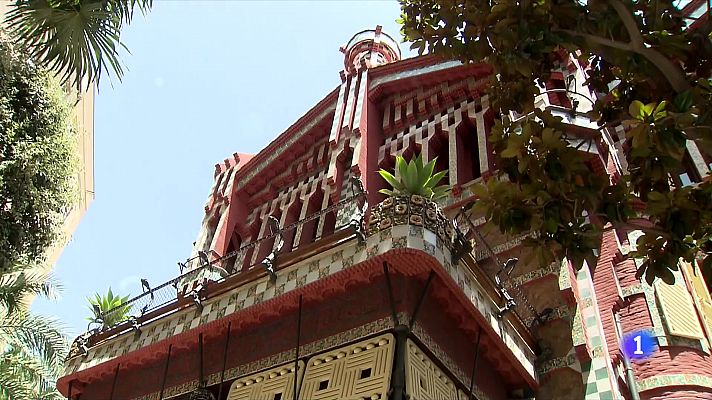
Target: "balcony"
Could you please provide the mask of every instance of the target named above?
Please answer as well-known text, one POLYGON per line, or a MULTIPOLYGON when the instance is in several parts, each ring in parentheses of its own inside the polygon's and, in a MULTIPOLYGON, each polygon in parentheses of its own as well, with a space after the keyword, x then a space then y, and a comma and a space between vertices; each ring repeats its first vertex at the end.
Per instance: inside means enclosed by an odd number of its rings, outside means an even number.
MULTIPOLYGON (((176 337, 190 330, 207 331, 214 321, 235 318, 244 324, 253 319, 258 322, 266 314, 280 313, 269 306, 312 288, 312 292, 328 292, 324 282, 350 271, 351 279, 367 279, 383 272, 382 265, 390 266, 391 272, 407 277, 435 275, 441 292, 446 294, 452 313, 464 309, 474 317, 464 317, 476 320, 491 338, 497 338, 504 363, 515 366, 530 384, 536 382, 534 341, 530 333, 531 326, 536 323, 538 315, 504 275, 490 274, 478 266, 477 260, 482 258, 481 236, 470 241, 463 232, 474 232, 464 226, 464 221, 453 221, 435 204, 417 196, 389 198, 372 208, 368 224, 363 223, 362 192, 345 199, 331 207, 246 245, 234 252, 210 259, 200 258, 192 261, 200 265, 126 302, 108 313, 128 311, 129 318, 108 329, 93 329, 78 337, 72 347, 66 366, 65 374, 75 376, 96 366, 131 354, 135 351, 176 337), (288 253, 279 253, 281 239, 287 232, 329 213, 335 213, 336 227, 332 235, 320 239, 310 245, 288 253), (225 268, 250 249, 263 243, 273 243, 273 252, 262 262, 232 273, 225 268)), ((461 371, 455 373, 464 383, 468 378, 461 371)))

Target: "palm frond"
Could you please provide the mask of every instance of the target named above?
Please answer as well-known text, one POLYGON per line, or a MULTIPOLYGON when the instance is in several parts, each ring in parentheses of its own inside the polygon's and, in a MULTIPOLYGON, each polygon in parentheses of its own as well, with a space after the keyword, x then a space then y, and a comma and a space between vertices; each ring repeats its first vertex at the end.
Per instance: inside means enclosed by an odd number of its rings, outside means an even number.
POLYGON ((98 81, 105 70, 110 69, 120 81, 123 76, 124 70, 118 55, 119 48, 126 49, 120 40, 121 27, 133 19, 133 9, 138 8, 143 14, 152 7, 152 0, 27 0, 13 3, 6 17, 6 24, 11 34, 17 42, 39 65, 57 72, 62 82, 72 82, 76 87, 81 89, 83 80, 89 82, 98 81))
POLYGON ((65 400, 66 398, 58 391, 54 385, 52 387, 46 390, 38 392, 38 399, 41 400, 65 400))
POLYGON ((4 400, 12 400, 29 399, 33 398, 33 391, 31 387, 27 382, 22 380, 21 377, 16 375, 11 372, 11 365, 3 360, 0 360, 0 397, 4 400))
POLYGON ((57 300, 62 287, 60 283, 51 276, 46 276, 42 273, 37 271, 28 270, 19 273, 7 274, 0 276, 0 307, 4 308, 7 314, 12 314, 21 309, 23 305, 22 301, 28 296, 33 295, 37 295, 45 297, 51 300, 57 300))
POLYGON ((110 10, 115 10, 115 13, 119 19, 126 23, 130 23, 132 21, 135 9, 138 8, 143 15, 149 12, 152 6, 152 0, 109 0, 107 5, 110 10))
POLYGON ((68 342, 62 331, 62 326, 60 322, 54 319, 30 313, 17 313, 0 319, 0 341, 8 348, 25 355, 37 357, 48 369, 57 373, 61 372, 64 360, 68 351, 68 342))
POLYGON ((387 171, 383 170, 379 170, 378 172, 381 177, 397 191, 402 191, 404 188, 402 184, 394 175, 387 171))
POLYGON ((441 171, 436 173, 430 177, 429 178, 426 182, 425 186, 431 188, 431 189, 435 187, 443 178, 447 173, 447 170, 443 171, 441 171))
POLYGON ((19 381, 27 383, 33 391, 36 391, 34 399, 42 392, 47 392, 51 390, 56 379, 58 372, 46 364, 40 359, 35 357, 31 357, 16 351, 9 351, 3 355, 3 359, 1 362, 5 367, 6 372, 16 377, 19 381))
POLYGON ((62 372, 64 359, 68 350, 68 344, 59 327, 59 323, 52 319, 27 313, 18 313, 0 318, 0 340, 5 349, 0 360, 0 399, 6 400, 43 399, 60 399, 61 397, 55 388, 56 379, 62 372))

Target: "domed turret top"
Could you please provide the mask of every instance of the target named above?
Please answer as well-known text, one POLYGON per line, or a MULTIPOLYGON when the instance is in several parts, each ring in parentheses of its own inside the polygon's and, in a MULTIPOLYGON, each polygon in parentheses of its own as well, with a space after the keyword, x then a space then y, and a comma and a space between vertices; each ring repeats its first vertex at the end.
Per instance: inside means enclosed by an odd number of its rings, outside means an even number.
POLYGON ((364 30, 355 34, 346 45, 339 48, 345 55, 344 65, 346 70, 350 72, 362 66, 368 68, 377 66, 400 60, 401 53, 397 41, 383 31, 379 24, 375 29, 364 30))

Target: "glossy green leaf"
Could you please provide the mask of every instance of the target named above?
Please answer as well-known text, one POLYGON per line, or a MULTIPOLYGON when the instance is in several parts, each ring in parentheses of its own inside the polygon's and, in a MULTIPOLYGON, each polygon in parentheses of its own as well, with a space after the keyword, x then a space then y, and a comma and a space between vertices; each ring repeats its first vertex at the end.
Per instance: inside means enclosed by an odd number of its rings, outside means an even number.
POLYGON ((427 163, 422 169, 420 173, 420 178, 419 185, 422 186, 426 186, 428 181, 433 174, 436 163, 437 158, 435 158, 427 163))
POLYGON ((687 30, 673 1, 615 7, 606 2, 497 1, 493 3, 426 0, 401 0, 404 32, 415 31, 427 39, 418 43, 436 56, 483 64, 492 69, 492 78, 485 85, 490 107, 495 111, 487 138, 496 168, 486 186, 473 186, 479 190, 475 211, 503 233, 525 234, 529 228, 543 240, 531 247, 540 263, 568 256, 577 267, 597 262, 593 250, 600 235, 596 224, 608 223, 621 233, 641 229, 649 237, 631 257, 640 257, 644 278, 667 279, 678 258, 692 259, 712 253, 712 245, 701 245, 712 233, 712 180, 694 172, 712 159, 712 62, 712 46, 700 45, 709 41, 703 31, 687 30), (534 104, 557 93, 549 82, 553 72, 577 59, 585 68, 584 93, 595 93, 590 104, 581 105, 592 123, 574 127, 583 116, 554 116, 552 112, 535 109, 534 104), (643 47, 638 48, 629 41, 638 34, 620 21, 634 21, 643 47), (652 192, 673 195, 660 202, 652 192), (686 175, 694 184, 681 187, 686 175), (584 212, 604 220, 582 218, 584 212), (628 226, 632 220, 646 228, 628 226), (516 112, 514 121, 507 118, 512 110, 516 112), (532 76, 542 85, 535 87, 532 76))
POLYGON ((645 116, 643 112, 644 107, 643 103, 637 100, 635 100, 631 102, 631 103, 628 111, 630 116, 636 119, 643 120, 645 116))

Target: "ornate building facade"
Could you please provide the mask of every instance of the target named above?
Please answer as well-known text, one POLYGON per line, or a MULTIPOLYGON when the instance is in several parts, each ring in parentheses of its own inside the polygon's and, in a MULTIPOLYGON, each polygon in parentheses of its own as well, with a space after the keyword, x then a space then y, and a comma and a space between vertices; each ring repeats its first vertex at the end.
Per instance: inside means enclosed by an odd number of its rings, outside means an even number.
MULTIPOLYGON (((425 56, 401 60, 398 44, 378 28, 357 33, 342 49, 344 62, 340 85, 255 156, 237 153, 215 166, 214 181, 191 258, 180 264, 179 276, 123 304, 132 317, 107 330, 90 331, 76 339, 58 387, 69 399, 210 399, 228 400, 443 399, 625 399, 637 392, 644 399, 712 399, 712 359, 710 355, 712 303, 694 266, 684 266, 674 287, 650 286, 635 279, 635 261, 627 256, 637 233, 606 229, 598 263, 576 272, 568 261, 546 265, 522 261, 522 238, 479 232, 485 218, 470 213, 472 183, 491 178, 494 167, 487 138, 495 114, 483 89, 492 71, 486 64, 466 64, 425 56), (418 196, 386 198, 377 191, 387 186, 376 171, 393 168, 396 155, 412 157, 415 153, 435 162, 438 171, 447 169, 452 195, 437 204, 418 196), (632 362, 632 374, 627 374, 620 344, 625 333, 642 329, 653 333, 658 347, 650 359, 632 362)), ((586 93, 584 71, 575 59, 563 56, 538 105, 562 116, 579 140, 588 140, 594 171, 612 175, 624 173, 625 167, 610 149, 622 143, 615 135, 601 136, 585 115, 585 105, 571 111, 574 93, 586 93)), ((710 171, 705 162, 696 162, 690 174, 702 180, 710 171)))

